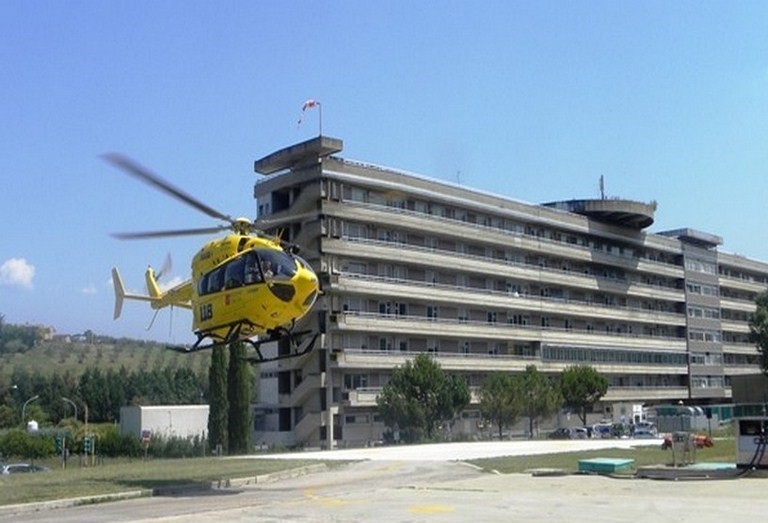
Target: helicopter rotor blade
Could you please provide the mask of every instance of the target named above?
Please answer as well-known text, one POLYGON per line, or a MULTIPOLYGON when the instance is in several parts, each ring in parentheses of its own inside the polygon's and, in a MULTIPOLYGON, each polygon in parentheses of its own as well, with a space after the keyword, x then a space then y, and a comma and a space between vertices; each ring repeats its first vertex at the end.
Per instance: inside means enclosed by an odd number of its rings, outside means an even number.
POLYGON ((166 257, 160 269, 155 276, 157 280, 158 280, 171 271, 173 265, 170 253, 167 253, 166 257))
POLYGON ((170 183, 126 156, 116 153, 109 153, 101 156, 102 158, 114 166, 135 177, 198 210, 211 217, 219 219, 234 224, 233 218, 218 211, 210 207, 181 190, 175 187, 170 183))
POLYGON ((199 235, 212 234, 231 229, 227 226, 215 226, 217 227, 212 227, 193 229, 186 229, 159 231, 138 232, 126 233, 113 233, 112 236, 118 239, 125 240, 144 239, 161 238, 199 235))

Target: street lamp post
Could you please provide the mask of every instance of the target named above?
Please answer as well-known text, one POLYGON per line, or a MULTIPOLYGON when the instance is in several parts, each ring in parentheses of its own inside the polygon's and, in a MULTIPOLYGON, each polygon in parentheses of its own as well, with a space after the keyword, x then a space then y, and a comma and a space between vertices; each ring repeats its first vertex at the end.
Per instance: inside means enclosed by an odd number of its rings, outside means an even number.
POLYGON ((74 417, 75 421, 77 421, 78 413, 77 404, 76 406, 75 402, 68 398, 64 397, 60 398, 66 402, 73 406, 74 412, 74 417))
POLYGON ((40 397, 39 395, 35 395, 27 400, 23 405, 22 410, 22 418, 21 420, 23 425, 25 421, 26 408, 28 404, 36 400, 40 397))

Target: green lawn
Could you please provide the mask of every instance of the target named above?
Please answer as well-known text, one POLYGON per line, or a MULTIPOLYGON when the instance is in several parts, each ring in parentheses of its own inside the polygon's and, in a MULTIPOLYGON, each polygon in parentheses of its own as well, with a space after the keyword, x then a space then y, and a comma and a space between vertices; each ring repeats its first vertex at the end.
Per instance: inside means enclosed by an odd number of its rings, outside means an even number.
MULTIPOLYGON (((519 456, 473 460, 470 462, 485 470, 503 473, 522 473, 534 469, 556 469, 572 473, 578 471, 578 461, 583 459, 602 458, 625 458, 634 459, 636 467, 659 465, 668 465, 672 463, 673 457, 671 450, 661 450, 660 446, 650 446, 633 448, 627 450, 615 449, 529 456, 519 456)), ((715 446, 697 450, 696 455, 696 462, 715 462, 734 463, 736 458, 735 453, 735 440, 731 437, 715 440, 715 446)))
MULTIPOLYGON (((253 477, 258 475, 297 468, 319 463, 315 461, 217 458, 167 459, 169 460, 115 460, 107 459, 104 465, 92 467, 80 467, 71 463, 66 470, 58 467, 51 472, 0 476, 0 505, 4 505, 107 494, 173 485, 196 484, 234 478, 253 477)), ((45 463, 50 466, 56 463, 45 463)))

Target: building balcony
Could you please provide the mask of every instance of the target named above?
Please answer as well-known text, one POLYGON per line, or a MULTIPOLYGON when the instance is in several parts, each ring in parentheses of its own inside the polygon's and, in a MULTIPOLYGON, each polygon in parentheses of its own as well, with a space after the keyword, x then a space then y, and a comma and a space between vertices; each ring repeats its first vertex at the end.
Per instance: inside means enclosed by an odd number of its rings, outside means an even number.
POLYGON ((721 320, 721 330, 724 331, 734 333, 749 334, 750 330, 748 323, 725 320, 721 320))
POLYGON ((750 342, 738 343, 734 342, 730 342, 724 341, 722 344, 722 352, 725 353, 741 354, 752 355, 759 355, 759 351, 755 344, 750 342))
POLYGON ((514 340, 555 344, 576 344, 596 346, 668 350, 687 351, 687 344, 685 338, 655 336, 640 336, 627 333, 601 333, 586 330, 564 329, 507 323, 496 323, 449 320, 433 320, 419 316, 407 316, 354 312, 332 314, 334 327, 339 330, 395 335, 406 333, 413 335, 443 338, 466 338, 492 340, 514 340))
POLYGON ((608 391, 605 396, 601 398, 601 402, 669 402, 684 399, 688 397, 688 388, 684 386, 668 387, 609 387, 608 391))
POLYGON ((758 294, 766 290, 766 286, 765 284, 745 279, 723 276, 725 275, 719 274, 718 283, 720 287, 732 289, 747 292, 752 292, 758 294))
POLYGON ((676 278, 682 278, 684 274, 682 266, 640 258, 632 254, 610 253, 567 241, 565 234, 560 240, 540 237, 517 231, 502 229, 488 225, 464 221, 457 219, 421 213, 404 209, 354 201, 345 201, 345 203, 325 202, 323 209, 324 214, 360 222, 388 223, 406 230, 424 231, 436 228, 455 237, 474 238, 480 236, 487 242, 504 247, 512 245, 516 248, 533 253, 545 251, 550 255, 570 260, 605 264, 635 271, 644 272, 676 278))
POLYGON ((491 275, 497 278, 505 278, 598 292, 603 292, 673 302, 682 302, 686 300, 683 290, 666 286, 652 285, 628 279, 614 278, 576 271, 562 270, 562 268, 541 266, 461 253, 410 245, 402 243, 362 239, 364 238, 325 239, 323 243, 324 253, 363 260, 382 261, 452 271, 456 268, 457 260, 461 260, 462 268, 468 272, 491 275))
POLYGON ((680 313, 656 311, 647 309, 613 306, 598 303, 516 294, 511 292, 406 280, 348 273, 341 273, 327 292, 393 298, 401 297, 408 298, 413 297, 414 289, 418 289, 418 294, 425 303, 459 305, 466 307, 473 306, 496 310, 508 309, 517 312, 531 312, 566 317, 634 323, 645 323, 681 327, 686 325, 685 315, 680 313))
POLYGON ((349 390, 343 393, 343 403, 348 406, 353 407, 375 407, 377 404, 377 398, 382 393, 383 387, 371 387, 369 388, 360 388, 352 390, 349 390))
MULTIPOLYGON (((567 361, 543 361, 539 358, 513 355, 496 355, 492 354, 432 352, 428 353, 446 371, 469 373, 513 372, 520 373, 524 372, 526 367, 533 364, 542 372, 556 374, 563 372, 567 367, 577 364, 588 364, 600 373, 615 374, 687 375, 687 366, 664 363, 657 364, 649 363, 601 362, 567 361)), ((419 354, 418 352, 384 351, 347 348, 333 353, 337 367, 344 369, 367 370, 390 370, 403 365, 419 354)))
MULTIPOLYGON (((688 388, 683 386, 675 387, 609 387, 608 392, 601 398, 600 402, 623 402, 627 401, 648 402, 664 402, 688 398, 688 388)), ((347 398, 344 403, 351 407, 377 407, 376 399, 381 394, 383 386, 346 391, 347 398)), ((479 398, 479 387, 473 387, 471 405, 477 405, 479 398)))
POLYGON ((750 314, 754 313, 756 309, 756 305, 754 301, 750 300, 742 300, 734 298, 726 297, 721 296, 720 301, 720 307, 723 309, 745 312, 750 314))

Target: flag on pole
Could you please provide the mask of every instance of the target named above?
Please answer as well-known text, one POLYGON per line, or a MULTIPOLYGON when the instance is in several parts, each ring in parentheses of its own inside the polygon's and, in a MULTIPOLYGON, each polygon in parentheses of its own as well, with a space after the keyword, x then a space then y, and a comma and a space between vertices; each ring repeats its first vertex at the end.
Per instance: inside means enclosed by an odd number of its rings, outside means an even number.
POLYGON ((301 116, 298 121, 297 127, 300 126, 303 120, 304 114, 306 110, 317 107, 321 112, 321 103, 318 101, 313 99, 309 99, 302 105, 302 112, 301 116))

